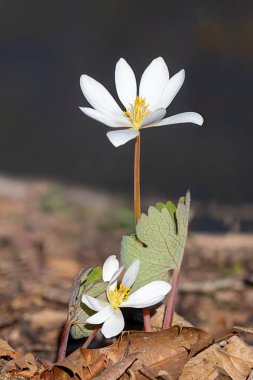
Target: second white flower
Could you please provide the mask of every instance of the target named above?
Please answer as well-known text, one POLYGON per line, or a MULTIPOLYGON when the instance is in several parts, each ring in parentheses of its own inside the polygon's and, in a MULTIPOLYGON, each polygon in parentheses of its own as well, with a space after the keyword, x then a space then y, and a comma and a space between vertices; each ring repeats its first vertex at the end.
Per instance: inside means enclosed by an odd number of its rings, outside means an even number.
POLYGON ((140 265, 140 260, 136 259, 125 272, 119 286, 118 285, 118 278, 124 268, 123 267, 119 268, 118 261, 115 256, 110 256, 105 262, 103 268, 103 277, 104 281, 109 281, 107 289, 107 296, 108 302, 99 300, 98 299, 85 294, 82 297, 82 302, 86 304, 89 308, 97 312, 86 320, 86 323, 93 324, 103 324, 101 331, 106 338, 109 338, 117 335, 123 330, 125 325, 124 318, 120 309, 125 307, 140 308, 145 308, 156 304, 162 301, 166 294, 168 294, 171 289, 171 285, 164 281, 154 281, 144 286, 131 294, 131 288, 137 277, 140 265))

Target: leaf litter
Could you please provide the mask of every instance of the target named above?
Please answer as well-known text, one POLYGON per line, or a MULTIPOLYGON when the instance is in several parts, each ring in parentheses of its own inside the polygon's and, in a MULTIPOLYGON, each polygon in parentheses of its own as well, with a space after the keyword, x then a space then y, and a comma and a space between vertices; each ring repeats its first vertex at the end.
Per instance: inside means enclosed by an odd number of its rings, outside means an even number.
POLYGON ((219 379, 221 374, 225 375, 227 379, 240 380, 244 380, 248 377, 253 366, 253 348, 246 344, 242 339, 237 336, 234 336, 229 339, 213 345, 190 360, 185 366, 179 379, 182 380, 196 380, 201 378, 203 380, 214 380, 219 379))
MULTIPOLYGON (((149 333, 133 331, 123 333, 117 341, 111 345, 103 348, 93 349, 79 348, 60 362, 51 365, 35 358, 33 354, 21 355, 11 348, 5 340, 0 340, 0 380, 6 379, 47 380, 85 380, 94 379, 99 380, 134 379, 138 380, 145 379, 195 380, 219 380, 224 379, 245 380, 249 377, 253 367, 253 348, 245 343, 242 339, 235 335, 218 343, 214 343, 211 335, 197 328, 175 325, 168 330, 149 333)), ((236 327, 240 329, 252 333, 252 328, 236 327)))

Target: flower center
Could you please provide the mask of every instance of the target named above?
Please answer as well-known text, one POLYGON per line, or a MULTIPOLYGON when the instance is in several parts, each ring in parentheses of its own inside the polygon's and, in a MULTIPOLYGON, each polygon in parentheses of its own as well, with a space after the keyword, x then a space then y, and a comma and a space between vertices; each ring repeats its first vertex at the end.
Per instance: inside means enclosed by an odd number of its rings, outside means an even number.
POLYGON ((114 308, 114 309, 118 309, 119 305, 124 301, 128 300, 129 292, 130 294, 130 288, 126 287, 123 287, 122 283, 121 285, 120 283, 120 287, 110 291, 109 296, 110 297, 108 297, 111 304, 114 308))
POLYGON ((129 117, 129 118, 133 124, 135 129, 139 130, 143 121, 151 112, 148 108, 149 105, 146 102, 145 98, 140 98, 142 97, 137 96, 135 100, 135 101, 134 105, 130 103, 130 111, 125 111, 124 114, 129 117))

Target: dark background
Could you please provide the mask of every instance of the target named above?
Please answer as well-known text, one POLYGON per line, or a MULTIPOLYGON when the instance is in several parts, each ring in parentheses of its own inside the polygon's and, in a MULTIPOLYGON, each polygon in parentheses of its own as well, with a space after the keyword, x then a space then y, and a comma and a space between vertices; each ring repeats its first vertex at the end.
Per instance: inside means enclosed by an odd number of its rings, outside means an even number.
POLYGON ((123 56, 132 66, 139 79, 143 71, 153 58, 161 55, 167 62, 171 75, 185 67, 186 73, 185 84, 167 111, 167 116, 186 111, 195 111, 201 113, 205 120, 203 128, 189 124, 147 129, 142 135, 142 193, 161 193, 171 196, 182 195, 190 186, 194 198, 232 202, 251 201, 253 192, 253 164, 252 155, 253 139, 252 88, 253 66, 253 1, 192 0, 178 1, 122 1, 118 0, 96 1, 23 1, 0 0, 0 170, 4 173, 61 179, 109 190, 132 192, 133 150, 133 141, 116 150, 106 138, 107 127, 87 117, 79 111, 78 106, 88 106, 79 88, 79 77, 84 72, 102 83, 116 96, 114 81, 114 68, 118 59, 123 56))

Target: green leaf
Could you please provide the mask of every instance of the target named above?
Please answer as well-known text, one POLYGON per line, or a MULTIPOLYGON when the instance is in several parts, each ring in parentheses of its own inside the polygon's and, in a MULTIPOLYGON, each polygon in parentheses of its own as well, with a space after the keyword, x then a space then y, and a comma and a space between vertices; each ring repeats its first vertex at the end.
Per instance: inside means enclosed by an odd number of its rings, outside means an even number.
POLYGON ((166 204, 162 203, 163 202, 158 202, 155 206, 155 207, 158 211, 162 211, 163 208, 166 208, 166 204))
POLYGON ((97 281, 102 280, 102 267, 98 266, 94 267, 83 282, 83 285, 86 286, 93 282, 97 281))
POLYGON ((154 280, 163 280, 167 281, 169 276, 169 271, 180 267, 184 252, 188 229, 188 225, 190 201, 190 193, 187 191, 186 198, 181 197, 176 208, 172 202, 167 202, 166 205, 160 203, 155 207, 150 207, 148 211, 148 216, 143 213, 136 227, 136 236, 127 236, 123 237, 121 248, 121 260, 123 265, 127 267, 137 258, 141 258, 141 264, 138 276, 131 290, 135 290, 154 280))
POLYGON ((106 290, 108 283, 102 281, 102 268, 97 266, 98 267, 87 268, 82 268, 75 278, 72 287, 70 294, 69 308, 68 319, 72 324, 71 329, 71 334, 74 339, 78 339, 89 336, 96 327, 97 326, 86 324, 86 319, 95 313, 80 301, 84 292, 90 296, 106 301, 106 290))
POLYGON ((158 202, 155 207, 158 211, 162 211, 163 208, 167 208, 167 209, 174 220, 175 220, 176 207, 174 203, 171 201, 169 201, 165 204, 161 202, 158 202))

